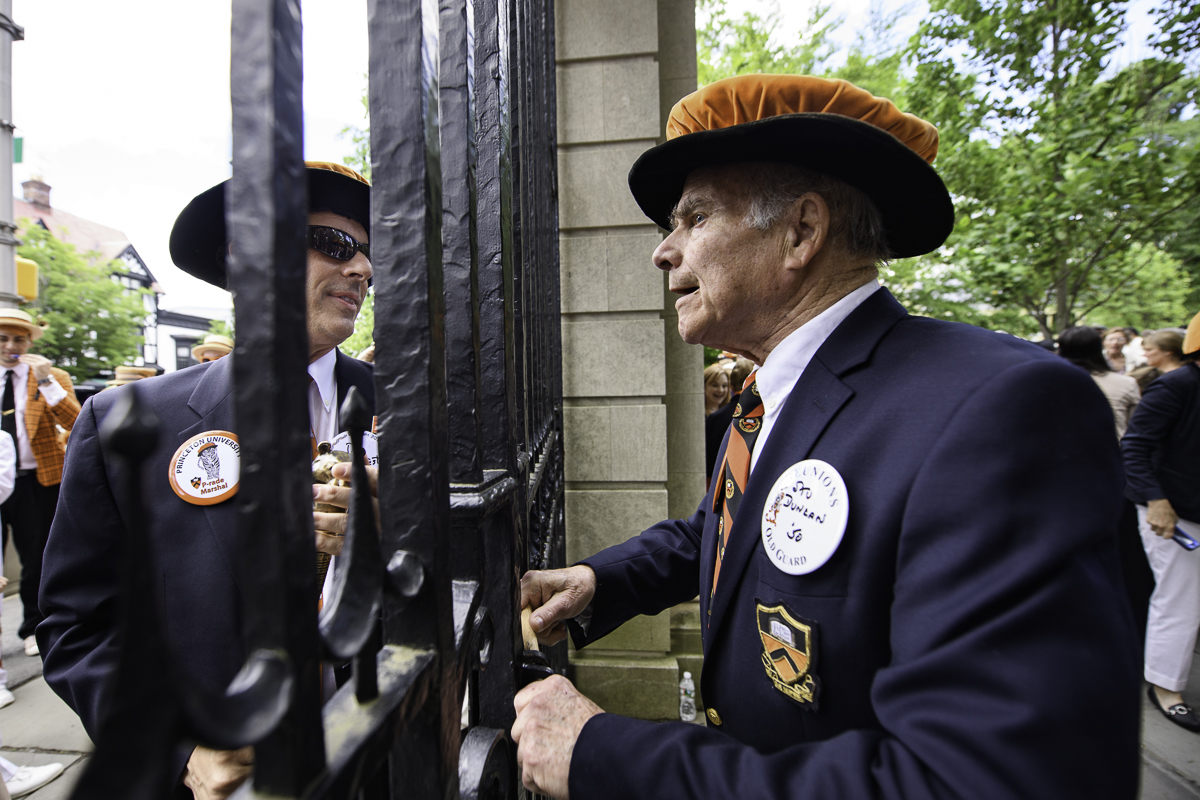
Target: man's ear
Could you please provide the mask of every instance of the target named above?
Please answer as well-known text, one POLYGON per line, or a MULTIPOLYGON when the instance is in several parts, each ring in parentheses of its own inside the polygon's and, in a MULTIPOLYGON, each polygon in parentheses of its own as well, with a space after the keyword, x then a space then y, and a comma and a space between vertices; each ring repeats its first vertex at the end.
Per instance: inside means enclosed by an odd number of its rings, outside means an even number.
POLYGON ((805 268, 825 246, 830 226, 830 214, 828 206, 823 197, 815 192, 809 192, 796 199, 787 213, 785 235, 785 268, 796 270, 805 268))

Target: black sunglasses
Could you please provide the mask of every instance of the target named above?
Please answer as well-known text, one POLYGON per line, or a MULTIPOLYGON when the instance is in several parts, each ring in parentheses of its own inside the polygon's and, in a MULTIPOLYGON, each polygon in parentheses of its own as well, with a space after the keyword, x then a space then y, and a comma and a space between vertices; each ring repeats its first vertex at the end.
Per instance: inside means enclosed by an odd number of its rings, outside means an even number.
POLYGON ((370 254, 369 244, 359 242, 349 234, 337 228, 321 225, 307 225, 307 246, 336 260, 347 261, 353 259, 356 254, 360 252, 370 261, 370 254))

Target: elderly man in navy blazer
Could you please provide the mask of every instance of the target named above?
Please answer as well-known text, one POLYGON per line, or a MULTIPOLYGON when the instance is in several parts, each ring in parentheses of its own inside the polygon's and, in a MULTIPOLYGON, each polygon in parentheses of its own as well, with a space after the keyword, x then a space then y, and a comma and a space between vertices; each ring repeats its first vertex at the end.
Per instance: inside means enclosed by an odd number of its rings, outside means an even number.
MULTIPOLYGON (((161 575, 165 620, 171 637, 191 673, 218 688, 226 687, 245 661, 242 628, 243 580, 237 544, 234 494, 236 447, 229 447, 233 431, 233 356, 136 383, 140 395, 161 420, 160 444, 144 465, 147 523, 161 575), (189 467, 182 476, 176 467, 183 462, 189 467)), ((47 683, 78 713, 89 735, 97 738, 104 718, 106 695, 117 664, 117 601, 124 534, 121 470, 100 448, 97 430, 120 393, 133 387, 121 387, 90 398, 80 413, 68 449, 59 509, 47 544, 40 600, 45 619, 37 630, 47 683)), ((369 187, 364 177, 342 165, 311 161, 307 166, 309 204, 306 297, 310 384, 308 390, 310 435, 318 441, 330 441, 338 430, 338 410, 350 387, 357 386, 373 409, 373 367, 342 354, 336 347, 351 334, 372 276, 368 245, 369 187)), ((170 241, 172 258, 180 268, 220 288, 226 288, 225 184, 218 184, 194 198, 178 217, 170 241)), ((197 749, 179 752, 177 796, 207 800, 226 797, 251 773, 252 752, 197 749)), ((337 555, 346 515, 314 513, 318 549, 337 555)), ((347 491, 322 486, 313 497, 345 507, 347 491)))
POLYGON ((702 683, 708 725, 653 723, 608 715, 559 676, 521 690, 512 732, 525 785, 559 798, 1013 798, 1134 798, 1139 762, 1138 650, 1129 611, 1122 601, 1114 544, 1123 482, 1110 412, 1087 374, 1016 338, 911 315, 876 281, 881 260, 932 252, 954 227, 951 199, 932 166, 938 139, 934 127, 845 82, 774 74, 721 80, 683 99, 670 114, 667 142, 643 154, 629 173, 630 188, 645 214, 671 233, 654 252, 653 263, 668 274, 684 340, 741 353, 762 366, 747 383, 705 498, 691 519, 667 521, 565 570, 525 574, 521 602, 533 607, 533 627, 546 642, 571 634, 581 648, 637 614, 653 614, 700 594, 704 657, 702 683))

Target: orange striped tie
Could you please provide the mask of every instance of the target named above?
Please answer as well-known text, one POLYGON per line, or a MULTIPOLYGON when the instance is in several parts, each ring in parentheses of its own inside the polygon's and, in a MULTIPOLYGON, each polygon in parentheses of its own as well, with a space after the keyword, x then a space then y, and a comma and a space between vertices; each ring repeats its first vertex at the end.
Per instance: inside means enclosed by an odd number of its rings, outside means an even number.
POLYGON ((756 387, 756 370, 747 377, 734 413, 724 459, 721 470, 722 485, 717 487, 714 493, 713 512, 719 513, 717 549, 710 602, 715 593, 728 536, 749 475, 751 455, 758 435, 762 427, 763 403, 756 387))

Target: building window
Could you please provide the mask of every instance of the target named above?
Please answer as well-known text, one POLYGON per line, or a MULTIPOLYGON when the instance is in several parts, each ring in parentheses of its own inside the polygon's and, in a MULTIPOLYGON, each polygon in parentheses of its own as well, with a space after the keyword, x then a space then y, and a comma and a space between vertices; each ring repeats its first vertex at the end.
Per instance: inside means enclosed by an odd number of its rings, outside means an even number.
POLYGON ((200 341, 199 337, 191 336, 172 336, 175 342, 176 360, 176 369, 182 369, 200 363, 192 357, 191 348, 200 341))

